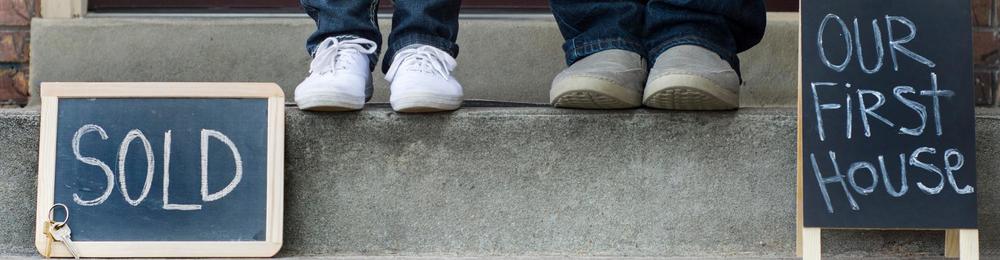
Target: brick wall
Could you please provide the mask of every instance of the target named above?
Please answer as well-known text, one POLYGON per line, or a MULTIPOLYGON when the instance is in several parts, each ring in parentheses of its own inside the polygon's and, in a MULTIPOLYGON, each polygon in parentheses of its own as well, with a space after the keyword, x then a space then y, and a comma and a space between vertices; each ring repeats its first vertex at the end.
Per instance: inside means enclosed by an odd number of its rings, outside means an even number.
POLYGON ((998 87, 1000 87, 1000 16, 1000 0, 973 0, 973 41, 974 45, 973 58, 975 65, 975 77, 974 81, 976 89, 977 99, 977 105, 994 107, 998 106, 998 87))
POLYGON ((31 17, 39 16, 38 4, 39 0, 0 0, 0 107, 22 106, 28 102, 28 69, 30 41, 29 34, 29 29, 31 17))

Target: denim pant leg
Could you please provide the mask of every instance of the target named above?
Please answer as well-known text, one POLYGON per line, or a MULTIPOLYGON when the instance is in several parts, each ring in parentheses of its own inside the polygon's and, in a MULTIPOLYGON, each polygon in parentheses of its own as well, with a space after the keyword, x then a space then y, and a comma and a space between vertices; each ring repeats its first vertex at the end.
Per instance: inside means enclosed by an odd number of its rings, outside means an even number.
POLYGON ((423 44, 438 48, 448 53, 453 57, 458 57, 459 47, 456 42, 458 31, 458 16, 462 0, 394 0, 395 8, 392 21, 393 27, 389 37, 389 45, 385 54, 382 69, 384 73, 388 70, 396 53, 401 49, 413 44, 423 44))
POLYGON ((739 61, 736 54, 754 46, 762 39, 766 23, 766 12, 763 0, 650 0, 647 5, 645 21, 645 46, 652 63, 661 54, 668 49, 675 46, 688 44, 697 45, 716 52, 722 58, 730 63, 735 70, 739 71, 739 61))
MULTIPOLYGON (((329 37, 354 38, 358 37, 374 41, 380 49, 382 39, 377 20, 378 0, 300 0, 301 5, 309 16, 316 22, 317 30, 307 39, 306 48, 310 55, 314 55, 316 46, 329 37)), ((369 56, 371 70, 373 70, 378 60, 378 50, 369 56)))
POLYGON ((550 0, 551 9, 561 32, 565 40, 563 47, 566 57, 566 64, 570 65, 587 56, 604 50, 615 49, 627 50, 645 56, 645 50, 642 46, 642 31, 644 11, 644 0, 550 0))

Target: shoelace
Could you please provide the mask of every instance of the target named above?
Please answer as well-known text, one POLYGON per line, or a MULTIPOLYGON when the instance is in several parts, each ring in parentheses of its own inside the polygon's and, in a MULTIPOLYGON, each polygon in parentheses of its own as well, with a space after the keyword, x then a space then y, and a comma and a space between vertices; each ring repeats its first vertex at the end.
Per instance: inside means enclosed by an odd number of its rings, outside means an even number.
POLYGON ((405 67, 409 70, 413 70, 440 75, 446 79, 450 78, 450 73, 457 65, 455 60, 448 53, 434 47, 428 46, 421 46, 421 47, 402 50, 396 54, 395 59, 391 65, 389 70, 386 75, 387 80, 392 81, 395 77, 397 73, 401 68, 405 67))
POLYGON ((356 61, 353 59, 342 59, 345 54, 355 53, 360 54, 373 54, 376 52, 377 44, 370 40, 359 38, 341 40, 331 37, 325 40, 318 45, 316 53, 310 65, 310 73, 318 72, 320 73, 333 72, 338 69, 342 69, 356 61), (369 46, 366 49, 365 45, 369 46))

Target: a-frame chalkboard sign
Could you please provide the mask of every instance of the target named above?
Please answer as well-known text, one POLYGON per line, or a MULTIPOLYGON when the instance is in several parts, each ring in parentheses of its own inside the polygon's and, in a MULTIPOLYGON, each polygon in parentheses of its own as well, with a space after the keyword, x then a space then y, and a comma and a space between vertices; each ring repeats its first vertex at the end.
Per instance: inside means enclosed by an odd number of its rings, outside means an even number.
POLYGON ((974 102, 972 82, 970 1, 936 0, 801 0, 799 78, 797 184, 797 254, 807 259, 818 259, 821 255, 821 229, 913 229, 946 231, 945 256, 978 259, 977 201, 974 102))

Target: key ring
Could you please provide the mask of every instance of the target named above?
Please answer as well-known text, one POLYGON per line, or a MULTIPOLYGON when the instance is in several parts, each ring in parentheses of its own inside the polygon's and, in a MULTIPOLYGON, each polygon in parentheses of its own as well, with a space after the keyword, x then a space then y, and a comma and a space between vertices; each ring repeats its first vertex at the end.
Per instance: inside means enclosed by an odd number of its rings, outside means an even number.
POLYGON ((69 218, 69 212, 68 207, 64 204, 60 203, 56 203, 49 209, 48 216, 49 221, 50 221, 54 223, 54 227, 58 229, 65 225, 69 218), (54 210, 58 207, 62 207, 64 210, 66 214, 65 213, 65 218, 61 221, 58 222, 54 221, 54 210))

